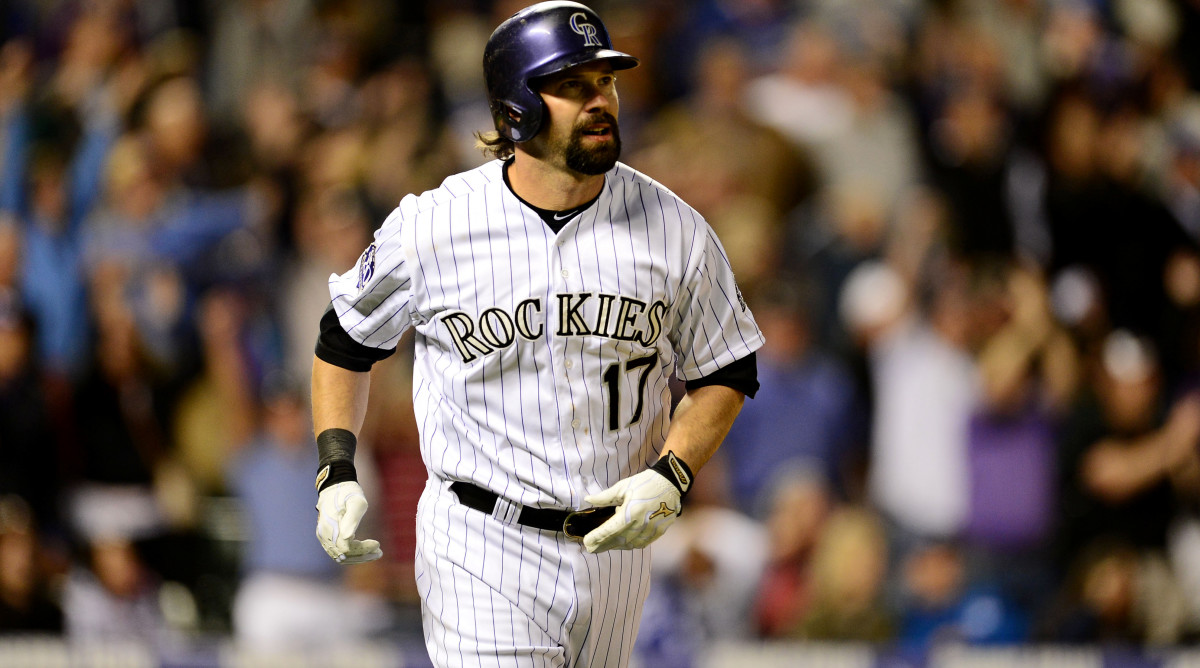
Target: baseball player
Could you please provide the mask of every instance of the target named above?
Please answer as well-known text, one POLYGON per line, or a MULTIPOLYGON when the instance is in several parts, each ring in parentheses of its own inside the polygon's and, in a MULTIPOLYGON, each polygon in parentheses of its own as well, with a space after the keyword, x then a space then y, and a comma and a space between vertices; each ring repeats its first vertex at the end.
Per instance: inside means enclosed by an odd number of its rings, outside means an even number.
POLYGON ((745 397, 758 390, 754 352, 764 341, 735 284, 724 250, 703 218, 657 182, 618 162, 620 140, 615 72, 637 66, 638 59, 613 49, 606 28, 593 10, 573 2, 542 2, 520 11, 494 30, 483 55, 487 92, 497 131, 479 136, 496 160, 447 179, 435 190, 403 198, 351 270, 330 279, 331 304, 321 322, 312 379, 314 424, 319 450, 317 537, 331 558, 346 564, 380 558, 379 542, 355 535, 367 506, 353 466, 356 437, 366 409, 371 364, 390 355, 404 331, 415 330, 413 397, 429 479, 418 506, 417 576, 427 648, 437 666, 625 666, 629 660, 649 582, 649 545, 676 520, 693 479, 728 431, 745 397), (686 382, 686 393, 671 416, 668 378, 675 372, 686 382))

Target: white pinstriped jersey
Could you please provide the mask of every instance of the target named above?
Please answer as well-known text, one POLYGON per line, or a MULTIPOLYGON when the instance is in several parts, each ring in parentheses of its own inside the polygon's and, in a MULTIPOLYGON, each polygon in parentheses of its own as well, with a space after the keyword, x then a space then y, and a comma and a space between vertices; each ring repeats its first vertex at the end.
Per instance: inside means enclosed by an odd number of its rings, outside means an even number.
POLYGON ((414 400, 424 461, 435 478, 470 481, 524 506, 579 508, 584 498, 650 466, 659 457, 669 425, 669 376, 677 367, 685 381, 705 376, 756 350, 764 340, 739 294, 723 248, 703 218, 662 185, 620 162, 607 173, 600 197, 556 234, 504 184, 501 160, 448 178, 435 190, 403 198, 352 270, 329 280, 334 307, 344 329, 357 341, 371 347, 392 348, 407 329, 415 328, 414 400))

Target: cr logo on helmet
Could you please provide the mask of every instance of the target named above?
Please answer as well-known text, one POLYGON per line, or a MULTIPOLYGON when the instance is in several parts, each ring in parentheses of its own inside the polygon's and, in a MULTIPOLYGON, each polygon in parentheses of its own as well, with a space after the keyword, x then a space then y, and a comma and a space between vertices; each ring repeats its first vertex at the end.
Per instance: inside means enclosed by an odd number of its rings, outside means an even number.
POLYGON ((572 30, 577 33, 584 36, 585 40, 583 46, 593 46, 600 47, 602 44, 597 37, 597 30, 595 26, 590 23, 586 22, 587 16, 581 12, 571 14, 570 21, 570 25, 572 30))

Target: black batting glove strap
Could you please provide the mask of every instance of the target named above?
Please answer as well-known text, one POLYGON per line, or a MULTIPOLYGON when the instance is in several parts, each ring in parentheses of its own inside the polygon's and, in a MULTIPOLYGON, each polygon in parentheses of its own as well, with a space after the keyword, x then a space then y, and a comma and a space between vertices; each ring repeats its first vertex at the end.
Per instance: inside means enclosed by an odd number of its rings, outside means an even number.
POLYGON ((686 497, 692 485, 694 478, 690 467, 681 459, 677 458, 673 452, 669 452, 666 456, 662 457, 650 468, 667 478, 680 492, 681 503, 686 497))
POLYGON ((316 481, 316 488, 319 493, 328 487, 341 482, 352 481, 357 482, 356 470, 354 464, 347 460, 336 460, 322 467, 317 476, 316 481))
POLYGON ((348 481, 357 481, 357 476, 353 461, 356 448, 357 439, 353 433, 345 429, 331 428, 321 432, 316 439, 319 458, 319 469, 315 485, 318 493, 331 485, 348 481))

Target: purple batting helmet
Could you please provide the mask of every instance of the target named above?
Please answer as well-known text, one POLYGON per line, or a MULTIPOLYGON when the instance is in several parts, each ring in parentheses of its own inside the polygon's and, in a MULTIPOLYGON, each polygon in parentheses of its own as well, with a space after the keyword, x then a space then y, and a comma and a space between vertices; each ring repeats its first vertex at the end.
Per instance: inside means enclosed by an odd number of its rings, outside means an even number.
POLYGON ((543 101, 531 85, 532 80, 578 65, 599 60, 608 60, 615 70, 628 69, 638 65, 638 59, 628 54, 614 50, 606 28, 594 11, 582 4, 566 1, 549 1, 532 5, 520 11, 496 28, 487 43, 484 54, 484 70, 489 104, 497 132, 515 142, 526 142, 538 133, 546 112, 543 101))

